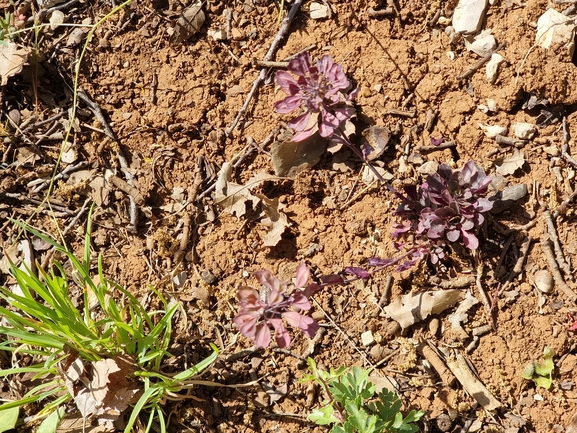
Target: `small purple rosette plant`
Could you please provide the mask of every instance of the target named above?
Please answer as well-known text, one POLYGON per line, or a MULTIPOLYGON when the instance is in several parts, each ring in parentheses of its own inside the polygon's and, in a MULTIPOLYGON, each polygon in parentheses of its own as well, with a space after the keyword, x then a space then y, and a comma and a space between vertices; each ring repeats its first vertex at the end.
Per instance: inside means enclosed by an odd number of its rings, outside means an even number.
POLYGON ((441 164, 437 172, 428 176, 423 184, 418 188, 414 185, 405 186, 406 195, 395 214, 404 220, 393 226, 392 238, 396 240, 412 236, 417 244, 412 249, 415 255, 421 258, 428 254, 433 265, 444 256, 443 247, 451 243, 460 242, 469 249, 476 250, 479 246, 479 240, 476 234, 485 219, 484 214, 492 209, 492 202, 485 198, 491 178, 471 160, 460 170, 454 170, 445 164, 441 164))
POLYGON ((309 53, 305 51, 289 62, 288 69, 296 77, 285 71, 278 71, 276 75, 276 81, 287 97, 275 103, 275 108, 278 113, 288 114, 302 107, 305 112, 289 122, 288 126, 298 132, 291 138, 295 141, 301 141, 311 136, 318 131, 323 138, 338 138, 342 136, 341 124, 351 117, 355 111, 350 102, 356 97, 357 89, 348 94, 350 83, 343 70, 342 65, 333 62, 332 58, 326 54, 317 61, 316 67, 311 65, 309 53))
MULTIPOLYGON (((472 251, 479 248, 478 230, 485 220, 485 214, 492 209, 493 203, 484 197, 492 180, 488 175, 471 160, 460 170, 454 170, 445 164, 441 164, 436 173, 429 175, 421 186, 407 185, 404 188, 406 194, 395 213, 401 219, 393 227, 392 236, 396 250, 403 251, 396 257, 388 259, 372 258, 367 261, 371 270, 355 267, 346 267, 346 273, 353 275, 355 279, 369 279, 374 273, 394 265, 398 272, 407 270, 427 257, 434 266, 444 257, 446 246, 459 242, 472 251)), ((330 276, 329 282, 343 284, 351 281, 338 276, 330 276)))
POLYGON ((239 312, 234 321, 240 333, 252 341, 259 348, 265 348, 269 346, 271 341, 271 329, 275 331, 275 340, 280 348, 290 346, 291 338, 285 324, 302 329, 307 336, 311 338, 315 335, 319 327, 318 323, 313 319, 300 313, 312 308, 308 298, 320 288, 317 284, 312 283, 305 287, 310 275, 310 271, 305 264, 301 263, 297 269, 294 289, 289 289, 287 284, 275 277, 270 271, 263 269, 253 274, 262 286, 260 290, 248 286, 242 286, 236 291, 240 306, 239 312))

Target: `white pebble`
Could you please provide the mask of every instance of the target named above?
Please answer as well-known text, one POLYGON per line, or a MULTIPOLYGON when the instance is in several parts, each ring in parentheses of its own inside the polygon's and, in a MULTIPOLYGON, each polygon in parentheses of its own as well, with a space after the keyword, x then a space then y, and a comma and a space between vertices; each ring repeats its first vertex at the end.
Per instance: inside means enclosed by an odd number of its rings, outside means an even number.
POLYGON ((501 64, 504 60, 503 56, 497 53, 493 53, 489 61, 486 66, 486 75, 487 81, 491 84, 495 83, 498 76, 499 68, 501 64))
POLYGON ((513 124, 513 130, 514 134, 517 138, 526 140, 531 139, 534 137, 537 131, 535 125, 528 123, 522 122, 513 124))
POLYGON ((498 135, 506 135, 508 129, 499 125, 488 125, 478 124, 478 125, 483 131, 488 138, 494 138, 498 135))
POLYGON ((452 24, 456 32, 461 33, 474 33, 480 30, 483 20, 486 8, 487 8, 487 0, 459 0, 459 1, 453 13, 452 24))
POLYGON ((369 346, 375 343, 375 340, 373 335, 371 331, 369 330, 361 334, 361 341, 364 347, 365 346, 369 346))

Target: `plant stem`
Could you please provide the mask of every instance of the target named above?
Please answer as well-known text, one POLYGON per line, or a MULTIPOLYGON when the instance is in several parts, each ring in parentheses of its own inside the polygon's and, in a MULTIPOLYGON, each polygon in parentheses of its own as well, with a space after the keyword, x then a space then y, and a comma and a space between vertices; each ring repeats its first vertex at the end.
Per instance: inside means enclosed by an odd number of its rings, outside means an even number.
POLYGON ((334 132, 330 138, 340 142, 348 146, 368 167, 372 171, 375 176, 386 188, 398 198, 403 198, 403 195, 396 190, 390 183, 385 180, 382 176, 376 169, 366 158, 362 151, 357 148, 348 138, 340 125, 334 132))

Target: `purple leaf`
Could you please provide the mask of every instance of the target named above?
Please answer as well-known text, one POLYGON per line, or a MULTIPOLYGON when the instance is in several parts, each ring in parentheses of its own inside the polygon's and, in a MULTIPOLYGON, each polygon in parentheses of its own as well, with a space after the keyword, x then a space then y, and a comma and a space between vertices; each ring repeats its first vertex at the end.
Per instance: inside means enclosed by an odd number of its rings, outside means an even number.
POLYGON ((301 263, 298 267, 296 271, 295 287, 298 288, 304 288, 310 276, 310 272, 308 268, 305 263, 301 263))
POLYGON ((436 139, 432 137, 430 139, 431 144, 435 146, 438 146, 444 142, 444 138, 442 137, 436 139))
POLYGON ((371 277, 371 273, 368 271, 359 267, 346 267, 344 271, 348 273, 362 279, 368 279, 371 277))
POLYGON ((323 284, 334 284, 341 285, 345 284, 345 280, 339 275, 335 274, 331 275, 321 277, 323 284))
POLYGON ((396 261, 393 259, 368 258, 368 266, 375 267, 385 267, 390 265, 396 261))
POLYGON ((255 337, 253 341, 257 348, 266 348, 270 345, 271 339, 271 334, 268 325, 261 323, 257 328, 255 337))

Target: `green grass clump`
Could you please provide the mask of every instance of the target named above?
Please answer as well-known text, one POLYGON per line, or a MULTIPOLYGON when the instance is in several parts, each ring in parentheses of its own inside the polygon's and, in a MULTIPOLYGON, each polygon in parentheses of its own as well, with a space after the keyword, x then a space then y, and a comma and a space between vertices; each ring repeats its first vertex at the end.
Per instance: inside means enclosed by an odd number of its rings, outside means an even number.
MULTIPOLYGON (((150 288, 159 298, 160 310, 148 311, 129 291, 104 277, 102 257, 98 257, 97 274, 93 279, 90 262, 90 223, 87 231, 83 256, 80 260, 66 247, 23 223, 15 222, 27 231, 52 245, 57 251, 65 255, 70 266, 73 280, 83 291, 82 306, 78 309, 70 295, 71 283, 62 264, 55 262, 51 271, 44 271, 39 266, 37 275, 25 266, 10 268, 20 290, 0 289, 0 297, 6 302, 0 308, 1 325, 0 330, 1 340, 0 349, 10 353, 14 362, 24 355, 33 361, 23 366, 0 370, 0 377, 11 377, 26 373, 32 376, 32 387, 19 400, 2 404, 0 412, 42 401, 42 408, 34 418, 39 419, 55 413, 60 406, 73 398, 66 386, 64 367, 75 360, 83 365, 96 366, 96 362, 115 358, 129 361, 131 374, 128 379, 138 390, 136 397, 140 396, 134 405, 125 429, 126 433, 131 431, 141 413, 149 412, 145 432, 149 432, 155 418, 162 433, 166 432, 167 421, 161 407, 168 400, 179 400, 187 397, 178 393, 197 384, 193 378, 213 363, 218 353, 216 346, 212 345, 213 353, 196 365, 174 375, 162 373, 163 360, 170 355, 168 349, 172 334, 172 320, 179 307, 179 302, 168 302, 156 289, 150 288)), ((53 417, 47 420, 53 422, 53 417)))

